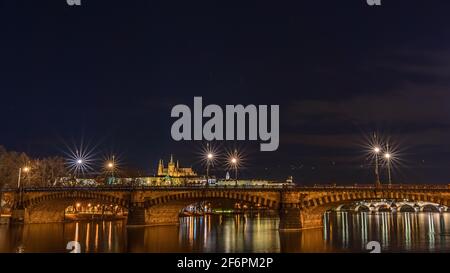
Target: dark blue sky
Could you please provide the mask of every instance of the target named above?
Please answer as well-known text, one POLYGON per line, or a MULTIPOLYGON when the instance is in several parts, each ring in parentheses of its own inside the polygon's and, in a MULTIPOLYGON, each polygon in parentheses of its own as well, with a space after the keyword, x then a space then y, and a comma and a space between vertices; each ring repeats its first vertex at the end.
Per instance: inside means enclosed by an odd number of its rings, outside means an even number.
POLYGON ((450 22, 448 1, 382 0, 382 6, 372 8, 363 0, 329 1, 293 1, 282 3, 271 1, 153 1, 82 0, 81 7, 69 7, 65 0, 49 1, 0 0, 0 143, 10 149, 26 152, 34 156, 61 155, 66 143, 85 141, 96 147, 100 160, 103 153, 112 152, 122 155, 122 161, 127 165, 139 167, 150 173, 160 157, 168 158, 172 152, 183 164, 200 168, 198 157, 199 143, 177 143, 170 138, 171 107, 180 103, 192 105, 194 96, 202 96, 205 104, 279 104, 281 111, 280 148, 275 152, 259 152, 259 143, 221 143, 223 147, 241 146, 246 154, 245 176, 285 178, 291 174, 298 183, 332 182, 369 183, 374 179, 363 146, 372 131, 377 131, 397 147, 398 160, 394 174, 394 182, 445 183, 450 182, 450 92, 450 22))

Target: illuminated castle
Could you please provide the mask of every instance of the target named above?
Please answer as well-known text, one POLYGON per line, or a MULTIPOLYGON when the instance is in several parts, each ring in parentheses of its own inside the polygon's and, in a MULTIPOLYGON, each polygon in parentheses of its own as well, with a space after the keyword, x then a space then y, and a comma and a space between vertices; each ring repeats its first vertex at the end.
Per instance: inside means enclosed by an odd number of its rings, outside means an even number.
POLYGON ((193 168, 181 168, 180 169, 178 160, 177 159, 176 165, 173 160, 173 156, 171 155, 170 161, 167 166, 167 168, 164 167, 163 160, 159 160, 157 174, 159 176, 181 177, 193 177, 198 175, 191 169, 193 168))

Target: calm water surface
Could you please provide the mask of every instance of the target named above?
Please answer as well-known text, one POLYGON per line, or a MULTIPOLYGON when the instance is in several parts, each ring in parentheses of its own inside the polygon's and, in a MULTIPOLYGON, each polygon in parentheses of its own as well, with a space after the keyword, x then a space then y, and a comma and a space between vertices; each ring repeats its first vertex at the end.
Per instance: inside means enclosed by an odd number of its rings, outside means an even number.
POLYGON ((279 232, 277 228, 279 220, 277 217, 236 215, 213 215, 202 217, 181 217, 179 226, 168 226, 127 228, 123 221, 83 222, 60 224, 34 224, 14 226, 9 227, 5 225, 0 226, 0 252, 67 252, 65 248, 68 242, 74 240, 81 243, 82 252, 369 252, 365 249, 366 243, 373 240, 381 242, 382 252, 450 252, 450 213, 400 213, 396 214, 386 213, 372 214, 339 212, 341 213, 328 213, 325 218, 325 227, 321 229, 306 230, 299 232, 279 232))

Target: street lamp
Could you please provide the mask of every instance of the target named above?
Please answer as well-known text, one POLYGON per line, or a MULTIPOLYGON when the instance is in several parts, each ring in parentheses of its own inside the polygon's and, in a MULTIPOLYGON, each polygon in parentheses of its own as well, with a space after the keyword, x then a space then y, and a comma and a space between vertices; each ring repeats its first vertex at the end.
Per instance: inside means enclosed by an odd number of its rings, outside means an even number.
POLYGON ((77 160, 76 158, 75 165, 75 173, 74 171, 75 177, 75 186, 77 183, 77 177, 79 170, 82 170, 83 169, 85 165, 85 160, 84 162, 83 158, 78 158, 77 160))
POLYGON ((235 172, 235 185, 237 186, 238 177, 237 177, 238 161, 237 157, 234 156, 230 158, 230 165, 234 168, 235 172))
POLYGON ((207 162, 206 179, 207 179, 206 183, 207 187, 209 183, 209 172, 210 166, 212 162, 213 158, 214 160, 214 156, 210 151, 207 155, 207 162))
POLYGON ((392 184, 391 179, 391 167, 390 169, 392 155, 391 154, 389 151, 389 146, 387 143, 386 147, 386 151, 387 151, 384 155, 385 161, 386 159, 388 173, 388 177, 389 185, 391 185, 392 184))
POLYGON ((376 180, 375 182, 376 186, 380 186, 381 185, 380 180, 379 173, 378 160, 378 156, 381 150, 378 146, 375 146, 373 149, 373 151, 375 155, 375 172, 376 180))
POLYGON ((21 182, 22 172, 27 173, 30 171, 30 167, 26 166, 25 167, 19 168, 18 181, 18 186, 19 190, 21 186, 21 182))
POLYGON ((393 184, 391 182, 391 175, 390 164, 391 154, 387 153, 385 154, 385 158, 387 162, 388 177, 389 185, 393 184))
POLYGON ((106 164, 106 168, 111 172, 112 180, 113 180, 112 183, 114 183, 115 177, 114 178, 116 165, 115 158, 115 157, 113 154, 112 159, 112 160, 107 162, 106 164))

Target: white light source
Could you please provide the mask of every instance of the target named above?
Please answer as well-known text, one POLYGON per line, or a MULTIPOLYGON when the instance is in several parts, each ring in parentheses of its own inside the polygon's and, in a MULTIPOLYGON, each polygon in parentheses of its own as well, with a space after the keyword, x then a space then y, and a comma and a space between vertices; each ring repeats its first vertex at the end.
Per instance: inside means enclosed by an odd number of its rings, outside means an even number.
POLYGON ((72 148, 68 146, 68 150, 66 153, 67 157, 67 161, 66 163, 69 171, 73 173, 76 178, 79 174, 84 174, 88 171, 92 171, 94 169, 90 166, 94 163, 93 156, 93 148, 89 148, 81 143, 80 147, 74 147, 72 148))
POLYGON ((380 148, 378 147, 374 147, 374 149, 373 149, 375 153, 379 153, 380 152, 380 148))

